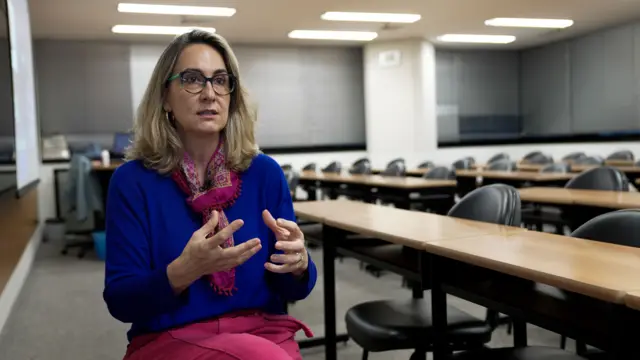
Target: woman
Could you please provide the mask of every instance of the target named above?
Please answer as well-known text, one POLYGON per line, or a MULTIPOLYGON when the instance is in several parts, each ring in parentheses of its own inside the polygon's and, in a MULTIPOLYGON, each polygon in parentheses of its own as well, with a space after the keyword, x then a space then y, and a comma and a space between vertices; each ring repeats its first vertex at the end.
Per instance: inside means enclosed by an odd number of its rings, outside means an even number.
POLYGON ((283 312, 286 301, 304 299, 316 283, 316 269, 305 248, 303 236, 295 222, 291 196, 283 173, 276 161, 258 152, 254 137, 254 121, 240 77, 237 61, 230 47, 222 37, 204 31, 193 31, 176 38, 161 55, 139 108, 135 126, 135 140, 128 154, 128 162, 119 167, 112 177, 107 202, 107 246, 105 300, 111 314, 120 321, 133 323, 127 337, 130 342, 125 359, 263 359, 288 360, 301 358, 293 335, 302 328, 309 337, 309 328, 283 312))

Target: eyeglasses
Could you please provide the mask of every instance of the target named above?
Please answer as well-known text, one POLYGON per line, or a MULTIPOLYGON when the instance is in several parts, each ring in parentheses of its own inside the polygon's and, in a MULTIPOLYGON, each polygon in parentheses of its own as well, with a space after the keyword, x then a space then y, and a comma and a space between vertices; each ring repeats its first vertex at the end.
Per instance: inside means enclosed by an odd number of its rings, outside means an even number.
POLYGON ((199 94, 206 86, 207 82, 211 82, 213 89, 217 95, 222 96, 230 94, 235 90, 236 80, 233 75, 226 73, 219 73, 210 78, 205 76, 202 72, 196 70, 188 69, 172 76, 167 79, 167 87, 170 82, 176 79, 180 79, 181 88, 192 94, 199 94))

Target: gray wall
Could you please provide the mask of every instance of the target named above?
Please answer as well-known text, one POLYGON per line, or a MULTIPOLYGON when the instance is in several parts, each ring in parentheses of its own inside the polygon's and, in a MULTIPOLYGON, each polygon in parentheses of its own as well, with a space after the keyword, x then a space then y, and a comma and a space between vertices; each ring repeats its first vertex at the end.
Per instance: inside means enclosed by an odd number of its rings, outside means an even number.
MULTIPOLYGON (((364 144, 365 132, 362 50, 355 48, 316 47, 267 47, 238 45, 233 47, 241 66, 243 80, 257 105, 259 118, 257 136, 261 147, 276 147, 345 144, 364 144)), ((78 136, 99 135, 130 130, 132 123, 132 107, 131 48, 131 44, 72 41, 43 41, 35 42, 35 52, 42 131, 43 135, 60 133, 78 136)))
POLYGON ((364 90, 362 49, 356 48, 318 47, 292 47, 248 46, 238 45, 233 48, 240 64, 243 80, 257 105, 258 113, 257 137, 261 147, 278 147, 349 144, 365 144, 364 90))
POLYGON ((467 138, 495 136, 513 136, 520 132, 519 63, 519 53, 515 51, 456 51, 439 49, 436 53, 436 81, 437 101, 439 109, 438 121, 439 141, 452 141, 467 138))
POLYGON ((110 133, 130 130, 132 122, 131 106, 131 92, 129 62, 129 48, 128 44, 74 41, 57 41, 47 40, 35 42, 34 54, 37 80, 39 109, 42 135, 59 134, 85 134, 110 133))
POLYGON ((585 133, 632 130, 637 131, 640 126, 639 94, 640 90, 640 24, 631 24, 594 33, 583 37, 524 51, 522 57, 521 87, 523 104, 524 131, 529 135, 552 134, 585 133))

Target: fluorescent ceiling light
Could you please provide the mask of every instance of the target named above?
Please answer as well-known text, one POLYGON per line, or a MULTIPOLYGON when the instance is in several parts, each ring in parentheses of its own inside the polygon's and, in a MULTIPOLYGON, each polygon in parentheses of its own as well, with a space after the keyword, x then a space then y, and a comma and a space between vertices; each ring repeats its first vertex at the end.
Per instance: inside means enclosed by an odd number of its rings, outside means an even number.
POLYGON ((447 34, 436 37, 438 40, 444 42, 467 43, 482 43, 505 44, 510 43, 516 40, 516 36, 506 35, 486 35, 464 34, 447 34))
POLYGON ((372 22, 395 23, 412 23, 421 19, 421 15, 417 14, 408 14, 386 13, 372 13, 350 12, 326 12, 321 15, 321 19, 333 21, 349 21, 372 22))
POLYGON ((216 32, 214 28, 206 27, 197 27, 175 26, 155 26, 133 25, 116 25, 112 27, 112 32, 116 33, 131 34, 143 34, 166 35, 180 35, 195 29, 207 31, 212 33, 216 32))
POLYGON ((379 35, 375 32, 353 31, 332 31, 310 30, 293 30, 287 35, 291 38, 302 39, 332 40, 340 40, 363 41, 369 41, 374 39, 379 35))
POLYGON ((133 3, 118 3, 118 12, 133 13, 160 14, 171 15, 183 15, 206 16, 216 16, 229 17, 234 15, 237 10, 233 8, 215 7, 193 6, 171 5, 138 4, 133 3))
POLYGON ((563 19, 545 19, 523 18, 493 18, 485 21, 485 25, 489 26, 506 27, 519 27, 542 28, 565 28, 569 27, 573 25, 573 20, 563 19))

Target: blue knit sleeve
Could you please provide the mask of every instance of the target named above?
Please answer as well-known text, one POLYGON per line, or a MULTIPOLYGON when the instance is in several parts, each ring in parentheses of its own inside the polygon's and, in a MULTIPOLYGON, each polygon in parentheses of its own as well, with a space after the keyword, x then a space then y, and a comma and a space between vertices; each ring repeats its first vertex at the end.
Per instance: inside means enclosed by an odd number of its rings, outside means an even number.
MULTIPOLYGON (((273 166, 269 166, 269 185, 267 191, 268 203, 273 204, 269 210, 276 219, 281 218, 292 221, 296 221, 292 200, 287 181, 282 170, 278 164, 273 161, 273 166)), ((313 260, 309 257, 308 271, 303 278, 299 279, 290 274, 278 274, 272 273, 272 283, 278 293, 284 298, 292 301, 304 299, 310 294, 315 285, 317 278, 317 270, 313 260)), ((275 245, 275 235, 271 233, 270 240, 271 244, 275 245)), ((276 249, 275 253, 282 253, 276 249)))
POLYGON ((135 322, 144 321, 160 314, 174 310, 186 301, 187 291, 177 296, 169 283, 166 267, 154 267, 151 260, 149 227, 144 198, 139 178, 140 172, 135 168, 136 164, 128 163, 116 170, 110 182, 107 200, 106 223, 106 265, 105 286, 103 297, 112 316, 123 322, 135 322))

